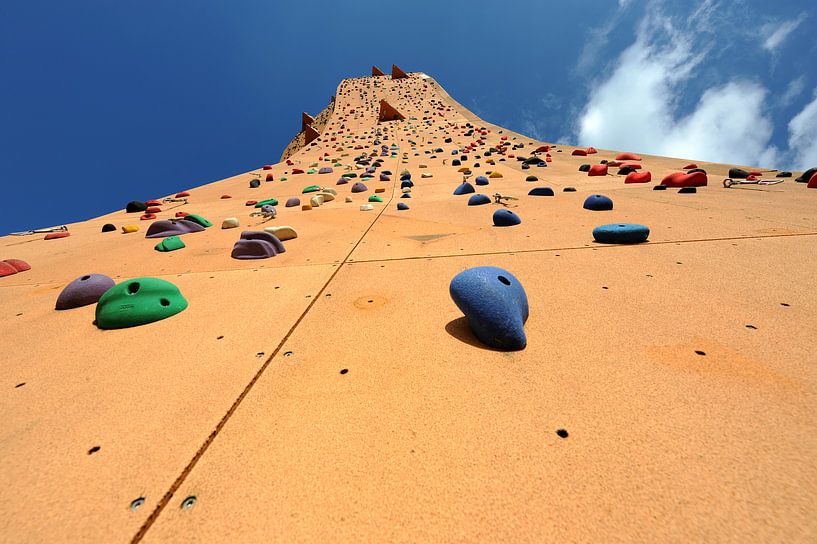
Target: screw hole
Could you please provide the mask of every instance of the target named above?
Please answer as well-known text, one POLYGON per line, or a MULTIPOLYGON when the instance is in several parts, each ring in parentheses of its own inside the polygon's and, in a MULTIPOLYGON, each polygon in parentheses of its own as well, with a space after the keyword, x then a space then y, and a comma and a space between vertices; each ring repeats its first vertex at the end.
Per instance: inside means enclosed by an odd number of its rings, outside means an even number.
POLYGON ((695 350, 695 353, 700 356, 704 356, 707 354, 704 351, 700 350, 695 350))
POLYGON ((345 369, 341 369, 340 372, 341 375, 344 375, 348 373, 348 369, 344 368, 345 369))
POLYGON ((781 303, 781 305, 785 307, 789 307, 791 305, 787 303, 781 303))
POLYGON ((289 357, 293 356, 293 352, 291 351, 287 351, 283 353, 284 357, 289 357))
POLYGON ((220 340, 224 338, 224 336, 222 335, 220 336, 219 337, 218 335, 217 340, 220 340))
POLYGON ((181 505, 181 509, 183 510, 187 510, 193 507, 197 501, 197 498, 194 496, 189 496, 182 501, 181 505))
POLYGON ((26 383, 27 382, 22 382, 18 384, 14 387, 16 388, 19 388, 25 385, 26 383))
POLYGON ((558 429, 556 432, 557 435, 562 438, 567 438, 569 435, 568 431, 564 429, 558 429))
POLYGON ((133 511, 137 510, 139 507, 143 506, 145 502, 145 498, 143 497, 139 497, 131 502, 130 506, 130 510, 133 511))
POLYGON ((748 324, 744 327, 755 330, 757 329, 757 327, 751 324, 748 324))
POLYGON ((256 357, 260 357, 259 358, 264 356, 264 352, 257 352, 256 355, 256 357))
POLYGON ((97 452, 101 449, 100 446, 94 446, 88 450, 88 455, 91 455, 97 452))
POLYGON ((511 283, 509 279, 503 276, 498 276, 497 279, 503 284, 510 287, 511 283))

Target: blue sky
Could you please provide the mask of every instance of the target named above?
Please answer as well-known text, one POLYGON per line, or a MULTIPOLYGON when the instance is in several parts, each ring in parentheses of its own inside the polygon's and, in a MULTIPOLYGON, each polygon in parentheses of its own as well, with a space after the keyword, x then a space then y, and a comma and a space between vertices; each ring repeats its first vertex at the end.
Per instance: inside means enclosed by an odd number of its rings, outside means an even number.
POLYGON ((817 165, 817 44, 810 31, 817 22, 814 1, 732 1, 590 0, 557 4, 543 1, 489 2, 407 2, 357 1, 345 3, 346 15, 338 15, 337 2, 78 0, 74 2, 4 0, 0 5, 0 185, 5 206, 0 218, 0 233, 56 225, 89 218, 123 207, 131 199, 147 199, 216 180, 275 160, 300 127, 300 111, 319 112, 343 77, 366 75, 374 63, 386 71, 393 62, 409 71, 425 71, 437 79, 456 99, 486 119, 546 140, 726 162, 794 169, 817 165), (483 70, 470 70, 470 62, 480 60, 483 70))

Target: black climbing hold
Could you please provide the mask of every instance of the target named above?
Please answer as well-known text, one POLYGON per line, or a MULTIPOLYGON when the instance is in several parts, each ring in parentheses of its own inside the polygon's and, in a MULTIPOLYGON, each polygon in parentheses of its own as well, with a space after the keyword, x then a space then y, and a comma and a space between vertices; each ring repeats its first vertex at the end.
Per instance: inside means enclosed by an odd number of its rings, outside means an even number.
POLYGON ((106 223, 108 224, 104 224, 101 230, 101 232, 108 232, 115 231, 117 230, 116 226, 110 223, 106 223))
POLYGON ((136 213, 145 211, 147 209, 147 205, 143 202, 139 201, 130 201, 126 206, 126 213, 136 213))
POLYGON ((696 187, 683 187, 679 189, 678 193, 685 194, 694 193, 698 192, 696 187))

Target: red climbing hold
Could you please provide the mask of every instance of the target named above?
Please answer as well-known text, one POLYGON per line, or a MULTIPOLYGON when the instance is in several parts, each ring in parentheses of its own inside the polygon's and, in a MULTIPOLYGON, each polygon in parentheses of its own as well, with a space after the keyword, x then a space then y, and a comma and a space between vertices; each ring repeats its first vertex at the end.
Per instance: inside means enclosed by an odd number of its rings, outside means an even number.
POLYGON ((53 232, 48 234, 43 238, 46 240, 56 239, 60 238, 64 238, 70 236, 70 232, 53 232))
POLYGON ((150 206, 161 206, 161 202, 158 201, 158 200, 152 199, 154 200, 149 200, 145 202, 145 205, 149 207, 150 206))
POLYGON ((753 174, 749 174, 746 178, 747 181, 757 181, 758 179, 758 177, 757 176, 753 174))
POLYGON ((269 182, 274 180, 274 178, 273 174, 270 173, 266 175, 265 181, 269 182))
POLYGON ((266 164, 268 165, 263 165, 263 170, 270 170, 272 169, 272 165, 270 165, 266 164))
POLYGON ((651 181, 651 174, 648 170, 644 172, 632 172, 626 176, 624 183, 626 184, 637 183, 646 183, 651 181))
POLYGON ((573 156, 585 156, 587 155, 587 151, 582 149, 576 149, 570 154, 573 156))
POLYGON ((140 220, 151 220, 156 219, 157 216, 155 214, 151 213, 147 213, 140 216, 140 220))
POLYGON ((609 161, 606 163, 608 167, 621 167, 622 165, 623 164, 619 161, 609 161))
POLYGON ((538 153, 544 152, 546 153, 550 151, 550 146, 548 145, 544 145, 539 147, 534 151, 538 153))
POLYGON ((598 153, 596 149, 592 147, 588 147, 586 151, 587 155, 592 154, 598 153))
POLYGON ((4 261, 0 261, 0 277, 10 276, 18 272, 14 267, 4 261))
POLYGON ((294 163, 289 159, 287 159, 286 162, 287 165, 292 166, 294 163))
POLYGON ((549 156, 547 157, 546 158, 546 162, 550 163, 552 162, 552 158, 549 156))
POLYGON ((641 161, 642 159, 641 157, 632 153, 624 152, 616 155, 615 159, 623 161, 641 161))
POLYGON ((688 173, 678 172, 668 175, 662 180, 661 185, 668 187, 692 187, 707 186, 707 176, 704 172, 698 172, 688 173))
POLYGON ((643 167, 640 164, 636 163, 625 163, 621 165, 621 168, 629 168, 635 170, 639 170, 643 167))
POLYGON ((225 194, 220 197, 222 199, 228 199, 233 198, 229 195, 225 194))
POLYGON ((153 214, 160 213, 161 211, 160 207, 154 206, 150 206, 145 210, 147 215, 148 214, 153 214))
POLYGON ((256 200, 249 200, 245 202, 245 206, 253 206, 258 203, 257 202, 256 200))
POLYGON ((180 212, 176 212, 175 217, 179 218, 184 217, 188 215, 188 212, 178 211, 180 212))
POLYGON ((694 163, 691 163, 682 168, 683 170, 696 169, 698 168, 698 165, 694 163))
POLYGON ((179 198, 188 197, 190 196, 190 193, 186 191, 184 191, 177 193, 175 196, 175 198, 179 198))
POLYGON ((7 259, 2 262, 14 268, 17 272, 21 272, 26 271, 31 269, 31 266, 27 262, 17 259, 7 259))
MULTIPOLYGON (((293 175, 298 174, 302 174, 305 172, 301 169, 296 168, 292 170, 292 173, 293 175)), ((358 146, 359 147, 362 149, 362 147, 358 146)))
POLYGON ((815 172, 811 177, 807 184, 807 188, 817 188, 817 172, 815 172))
POLYGON ((608 164, 598 164, 591 166, 588 172, 588 176, 606 176, 608 172, 608 164))

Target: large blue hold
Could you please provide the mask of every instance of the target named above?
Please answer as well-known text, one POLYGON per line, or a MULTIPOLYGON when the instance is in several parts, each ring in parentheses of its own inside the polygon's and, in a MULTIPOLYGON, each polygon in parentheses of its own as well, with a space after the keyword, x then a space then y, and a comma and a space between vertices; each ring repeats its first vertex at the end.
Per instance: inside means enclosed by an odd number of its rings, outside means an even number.
POLYGON ((452 299, 468 320, 471 330, 480 341, 489 346, 505 350, 520 350, 526 347, 526 338, 524 326, 529 314, 528 300, 524 289, 518 280, 509 272, 500 268, 491 266, 483 266, 465 270, 454 277, 449 288, 452 299))
POLYGON ((502 227, 507 226, 512 226, 517 225, 522 223, 521 218, 513 212, 509 210, 505 209, 499 209, 494 212, 493 217, 493 221, 494 225, 502 227))
POLYGON ((475 192, 475 188, 468 182, 464 182, 454 190, 453 195, 460 195, 467 194, 475 192))
POLYGON ((469 198, 468 202, 468 206, 474 206, 488 204, 492 201, 487 195, 481 194, 474 194, 469 198))
POLYGON ((613 202, 609 197, 602 195, 590 195, 585 201, 582 208, 594 211, 608 211, 613 209, 613 202))
POLYGON ((535 187, 529 191, 528 196, 555 196, 552 188, 548 187, 535 187))
POLYGON ((607 224, 595 228, 592 233, 595 240, 600 243, 619 244, 633 244, 646 242, 650 232, 649 228, 643 225, 635 224, 607 224))
POLYGON ((489 183, 489 179, 485 176, 476 176, 475 181, 476 185, 481 186, 488 185, 489 183))

